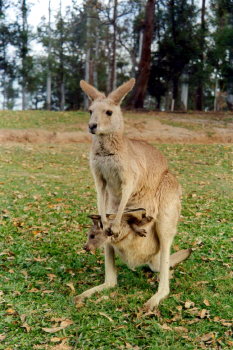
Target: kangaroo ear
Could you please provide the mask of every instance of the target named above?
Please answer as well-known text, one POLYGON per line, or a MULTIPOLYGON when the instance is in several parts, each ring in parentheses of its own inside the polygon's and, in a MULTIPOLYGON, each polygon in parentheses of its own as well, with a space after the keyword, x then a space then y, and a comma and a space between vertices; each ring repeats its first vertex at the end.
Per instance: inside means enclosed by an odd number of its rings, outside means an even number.
POLYGON ((87 95, 91 100, 94 100, 98 98, 102 98, 107 97, 104 94, 100 92, 94 87, 85 81, 83 80, 80 81, 80 86, 81 88, 87 95))
POLYGON ((88 215, 88 216, 93 222, 94 226, 99 227, 101 227, 102 226, 101 217, 100 215, 88 215))
POLYGON ((140 221, 144 218, 146 217, 146 210, 143 208, 137 208, 139 209, 134 209, 128 210, 124 212, 123 217, 126 217, 128 219, 135 219, 136 221, 140 221))
POLYGON ((119 87, 108 95, 108 98, 112 100, 114 103, 115 104, 120 104, 129 91, 131 91, 134 86, 135 82, 135 79, 133 78, 131 79, 119 87))

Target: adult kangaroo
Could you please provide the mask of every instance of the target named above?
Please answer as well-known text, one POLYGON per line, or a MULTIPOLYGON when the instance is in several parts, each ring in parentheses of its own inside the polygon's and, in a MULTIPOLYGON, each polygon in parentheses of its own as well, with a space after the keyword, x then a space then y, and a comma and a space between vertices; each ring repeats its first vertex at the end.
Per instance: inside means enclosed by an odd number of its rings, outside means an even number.
MULTIPOLYGON (((169 281, 170 249, 175 234, 181 206, 181 188, 174 175, 169 172, 166 158, 155 148, 145 142, 129 139, 124 134, 124 123, 120 105, 123 99, 135 84, 135 79, 131 79, 106 96, 94 87, 82 80, 79 85, 92 101, 89 109, 90 115, 89 130, 93 137, 90 159, 90 165, 94 177, 97 194, 97 204, 103 228, 116 237, 120 234, 121 219, 125 209, 145 208, 147 215, 154 218, 154 231, 159 241, 159 262, 160 280, 158 290, 146 303, 146 309, 151 310, 158 306, 159 302, 169 294, 169 281), (114 221, 109 224, 106 213, 116 213, 114 221)), ((109 244, 105 245, 105 282, 99 286, 93 288, 81 294, 81 297, 87 297, 98 291, 115 286, 117 282, 114 248, 109 244)))

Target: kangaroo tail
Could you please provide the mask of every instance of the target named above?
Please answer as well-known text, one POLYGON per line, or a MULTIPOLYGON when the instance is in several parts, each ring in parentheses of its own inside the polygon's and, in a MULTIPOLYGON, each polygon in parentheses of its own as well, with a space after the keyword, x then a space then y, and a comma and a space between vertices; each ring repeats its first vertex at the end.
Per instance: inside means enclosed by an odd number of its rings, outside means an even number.
POLYGON ((170 267, 173 267, 179 263, 187 259, 190 255, 192 251, 192 249, 188 248, 190 249, 187 249, 181 250, 175 253, 170 256, 170 267))

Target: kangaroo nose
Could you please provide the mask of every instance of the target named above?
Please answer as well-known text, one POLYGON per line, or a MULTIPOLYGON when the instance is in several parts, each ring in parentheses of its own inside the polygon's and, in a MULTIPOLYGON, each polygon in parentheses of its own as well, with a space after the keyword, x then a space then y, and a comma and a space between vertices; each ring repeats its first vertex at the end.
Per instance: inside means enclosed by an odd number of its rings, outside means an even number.
POLYGON ((95 123, 91 124, 89 124, 89 129, 90 133, 95 134, 97 128, 97 124, 95 123))
POLYGON ((86 245, 82 248, 88 252, 89 250, 90 252, 90 247, 89 249, 88 245, 86 245))

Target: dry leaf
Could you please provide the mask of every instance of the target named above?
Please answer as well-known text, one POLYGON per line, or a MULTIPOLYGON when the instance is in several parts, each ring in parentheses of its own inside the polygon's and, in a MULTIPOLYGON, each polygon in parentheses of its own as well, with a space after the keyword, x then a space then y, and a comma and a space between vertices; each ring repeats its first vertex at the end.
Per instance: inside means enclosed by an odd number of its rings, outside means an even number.
POLYGON ((188 312, 192 315, 196 315, 194 316, 199 315, 199 311, 197 307, 195 307, 193 308, 188 310, 188 312))
POLYGON ((33 288, 27 291, 30 293, 36 293, 41 291, 37 288, 33 288))
POLYGON ((17 314, 16 310, 12 309, 13 308, 8 308, 6 311, 7 314, 10 315, 16 315, 17 314))
POLYGON ((67 343, 66 345, 66 340, 63 340, 62 343, 48 348, 51 350, 70 350, 72 349, 67 343))
POLYGON ((195 303, 194 305, 194 302, 187 300, 189 301, 186 301, 184 306, 185 306, 186 309, 188 309, 192 307, 194 307, 195 303))
POLYGON ((188 333, 188 329, 186 327, 178 326, 177 327, 173 327, 173 330, 178 331, 176 332, 188 333))
POLYGON ((0 342, 4 340, 6 337, 6 335, 2 334, 0 334, 0 342))
POLYGON ((37 258, 36 256, 33 260, 37 262, 42 262, 47 261, 47 258, 41 258, 39 255, 37 258))
POLYGON ((65 318, 57 317, 53 317, 49 320, 52 322, 61 322, 65 320, 65 318))
POLYGON ((20 314, 20 319, 23 324, 26 320, 26 314, 22 314, 21 316, 20 314))
POLYGON ((199 341, 205 342, 209 342, 209 341, 214 339, 214 333, 212 332, 205 334, 202 336, 196 339, 199 341))
POLYGON ((24 278, 28 278, 28 272, 25 270, 21 270, 21 273, 26 277, 24 278))
POLYGON ((66 328, 70 325, 73 324, 73 321, 66 319, 67 320, 62 321, 60 325, 61 326, 56 327, 46 328, 47 327, 43 328, 41 329, 48 333, 55 333, 66 328))
POLYGON ((43 289, 42 294, 50 294, 55 292, 52 290, 44 290, 43 289))
POLYGON ((53 337, 50 339, 50 342, 55 343, 57 343, 67 338, 53 337))
POLYGON ((205 309, 202 309, 199 313, 199 317, 202 319, 210 317, 209 316, 209 311, 205 309))
POLYGON ((226 327, 232 327, 232 322, 221 322, 222 325, 226 327))
POLYGON ((70 288, 72 292, 75 292, 75 288, 72 282, 67 283, 65 284, 70 288))
POLYGON ((109 316, 102 312, 99 312, 99 314, 105 317, 111 322, 113 322, 113 318, 112 320, 109 316))
POLYGON ((27 333, 29 333, 31 329, 31 328, 26 322, 22 324, 22 327, 25 328, 27 333))
POLYGON ((159 326, 164 330, 167 330, 172 331, 173 329, 169 326, 167 324, 163 324, 159 326))
POLYGON ((206 306, 210 306, 210 304, 208 300, 206 299, 205 298, 203 302, 206 306))
POLYGON ((51 273, 47 274, 47 275, 49 279, 49 281, 53 281, 57 276, 54 274, 51 273))

